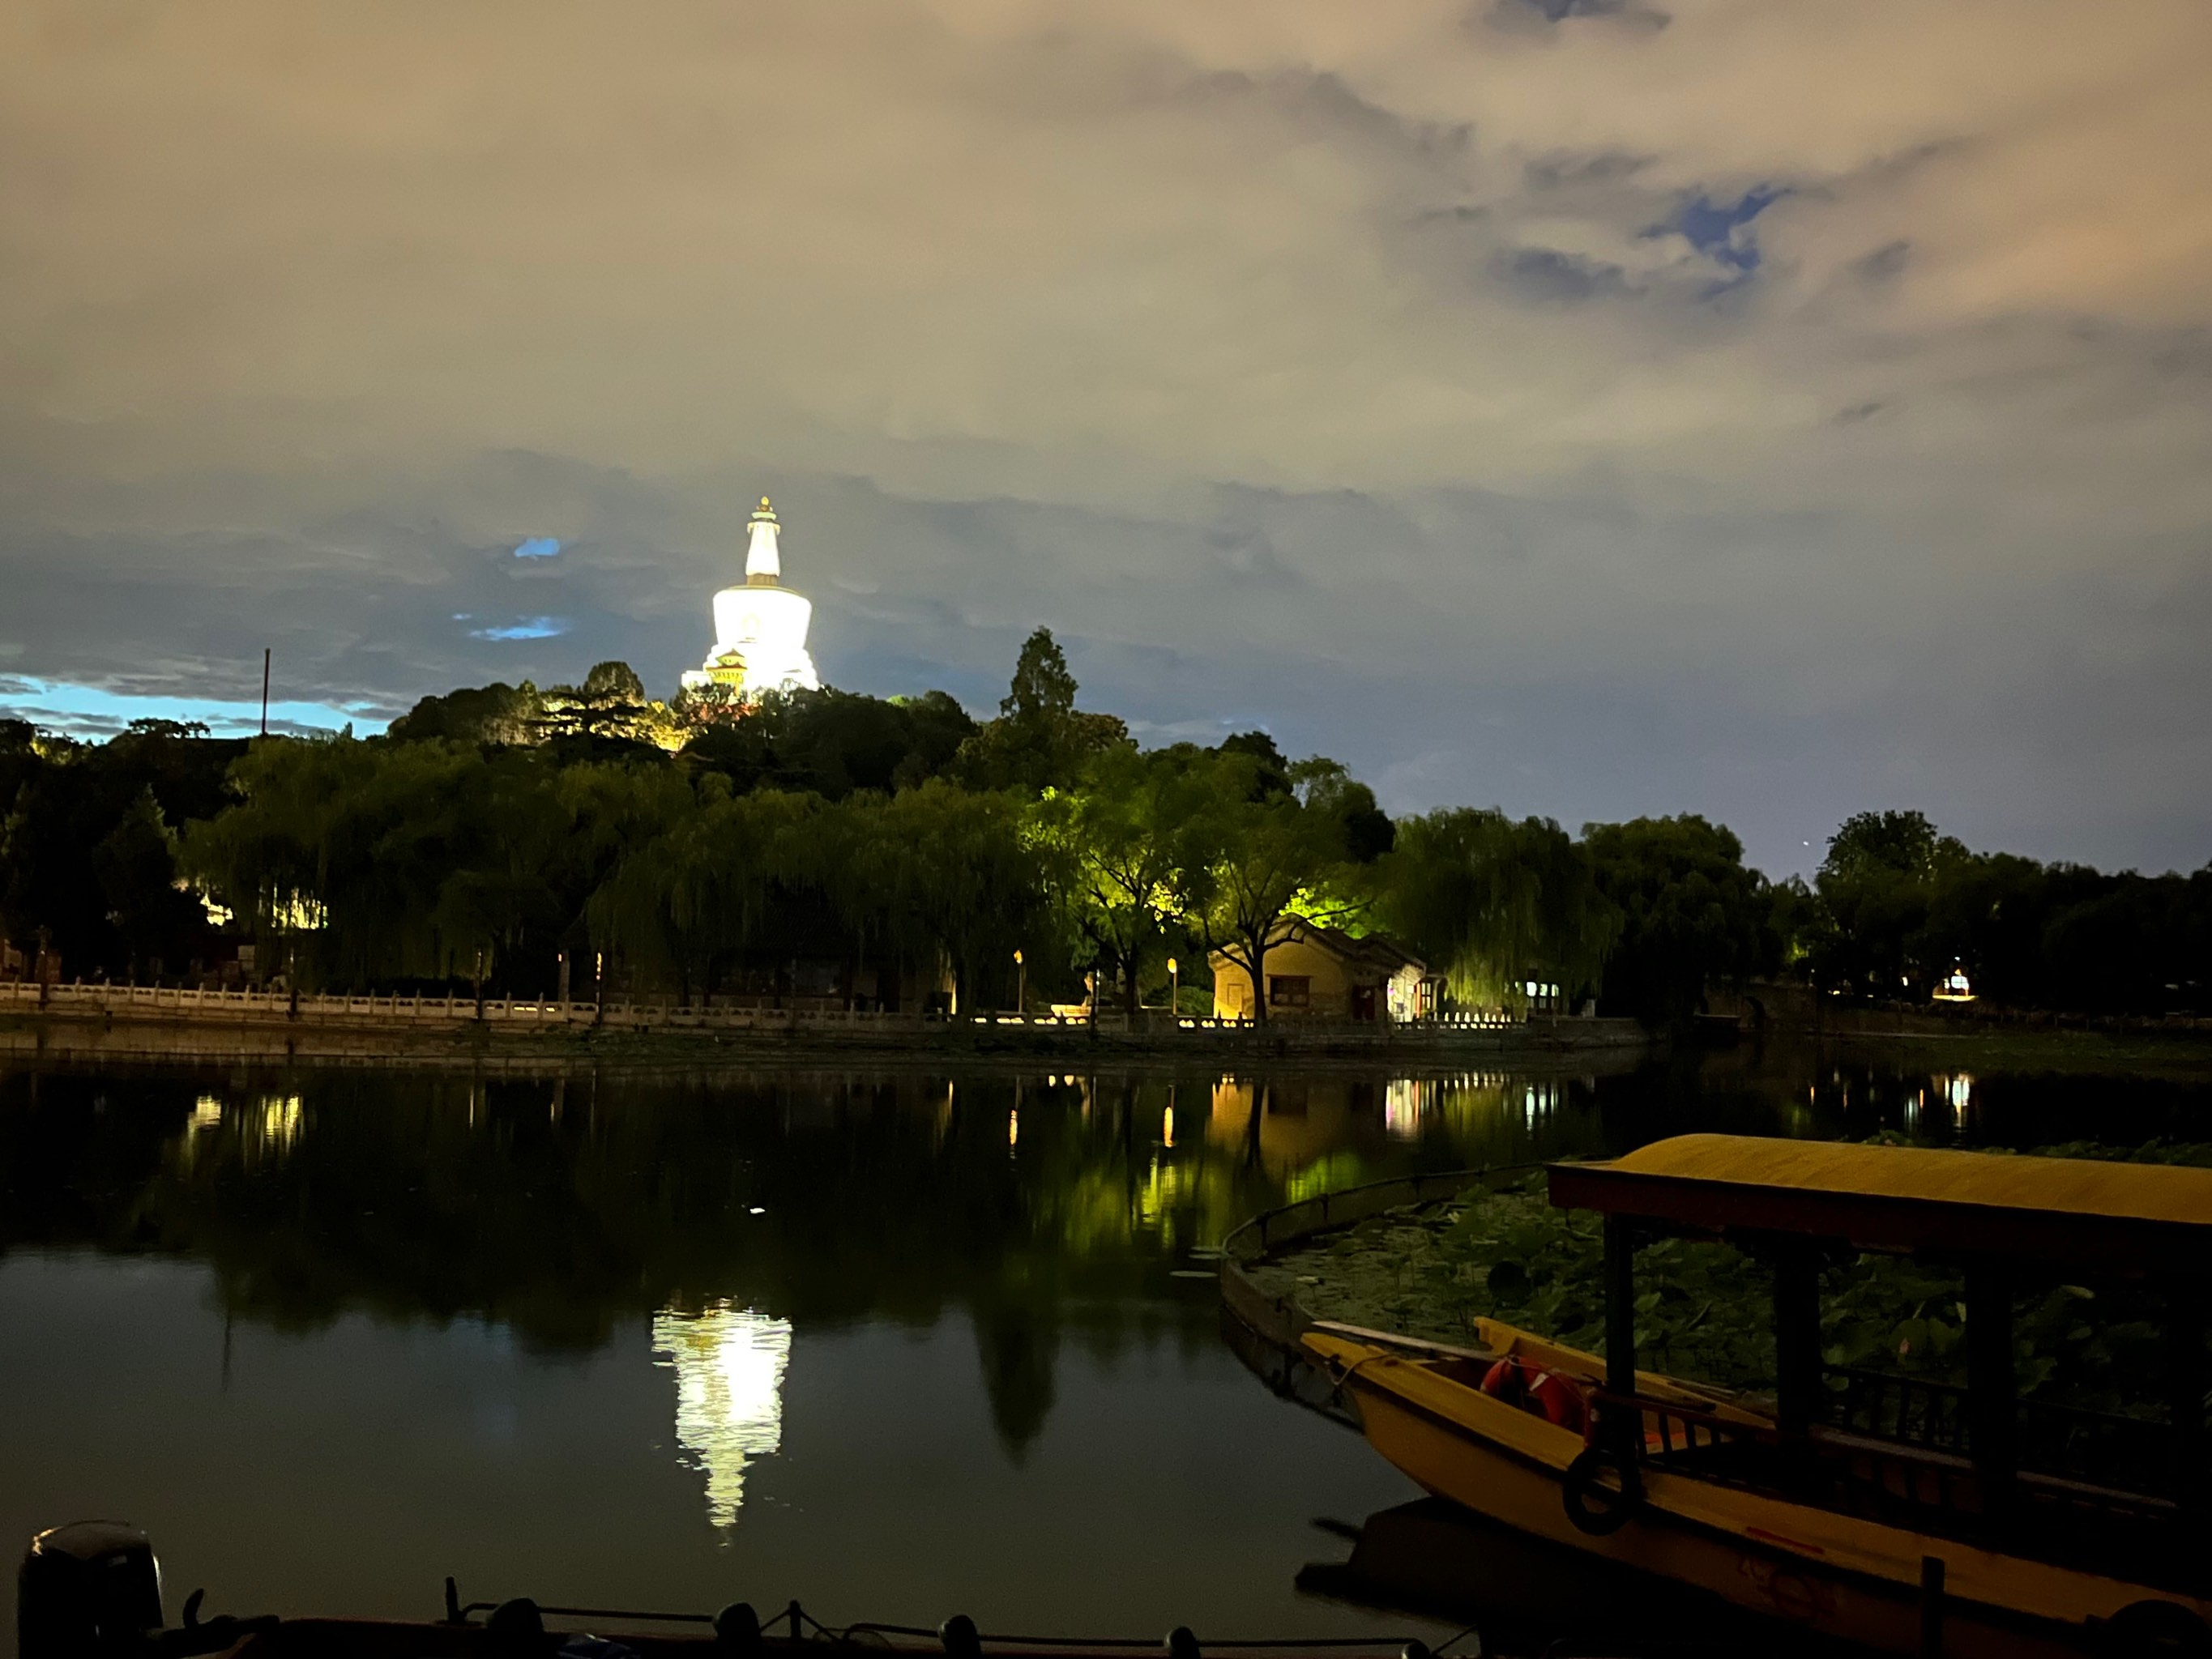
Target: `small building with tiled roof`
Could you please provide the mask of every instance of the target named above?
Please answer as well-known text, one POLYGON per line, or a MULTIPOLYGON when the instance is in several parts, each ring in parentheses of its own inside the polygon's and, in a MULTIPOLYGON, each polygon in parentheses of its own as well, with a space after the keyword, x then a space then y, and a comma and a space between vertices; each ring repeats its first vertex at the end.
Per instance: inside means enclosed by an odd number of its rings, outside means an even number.
MULTIPOLYGON (((1355 935, 1292 915, 1280 920, 1270 934, 1262 961, 1267 1018, 1405 1022, 1434 1018, 1438 1009, 1441 980, 1429 973, 1426 964, 1383 934, 1355 935)), ((1214 981, 1214 1015, 1219 1018, 1255 1019, 1250 975, 1221 951, 1211 957, 1214 981)))

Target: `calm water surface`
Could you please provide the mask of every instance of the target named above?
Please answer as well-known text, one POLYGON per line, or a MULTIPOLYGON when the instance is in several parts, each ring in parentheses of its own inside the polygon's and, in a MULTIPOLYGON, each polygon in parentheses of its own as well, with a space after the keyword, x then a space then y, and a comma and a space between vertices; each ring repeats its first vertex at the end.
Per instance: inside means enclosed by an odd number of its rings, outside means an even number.
POLYGON ((1220 1343, 1206 1248, 1253 1210, 1402 1170, 1611 1152, 1692 1127, 1789 1135, 1866 1134, 1883 1127, 2014 1145, 2197 1133, 2212 1091, 2173 1083, 1877 1072, 1770 1051, 1623 1074, 1253 1079, 744 1073, 519 1081, 364 1071, 0 1071, 0 1539, 83 1515, 128 1517, 149 1528, 165 1560, 171 1607, 205 1583, 211 1609, 434 1615, 445 1573, 469 1596, 708 1610, 731 1599, 926 1626, 966 1609, 988 1629, 1147 1634, 1182 1622, 1213 1635, 1360 1632, 1408 1622, 1297 1595, 1297 1567, 1343 1554, 1315 1519, 1358 1521, 1417 1494, 1356 1438, 1266 1394, 1220 1343))

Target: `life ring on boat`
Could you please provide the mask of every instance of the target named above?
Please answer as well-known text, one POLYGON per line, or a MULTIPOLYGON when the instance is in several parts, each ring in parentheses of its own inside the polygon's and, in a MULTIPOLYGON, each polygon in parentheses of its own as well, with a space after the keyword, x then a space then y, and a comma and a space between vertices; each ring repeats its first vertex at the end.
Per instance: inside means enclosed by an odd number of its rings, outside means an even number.
POLYGON ((1588 1415, 1587 1404, 1581 1385, 1571 1377, 1535 1367, 1520 1357, 1510 1355, 1497 1361, 1485 1374, 1479 1387, 1484 1394, 1521 1407, 1557 1425, 1579 1434, 1585 1432, 1588 1415))
POLYGON ((1579 1434, 1585 1433, 1588 1418, 1587 1402, 1583 1389, 1575 1380, 1556 1372, 1540 1372, 1529 1386, 1528 1396, 1530 1405, 1550 1423, 1579 1434))
POLYGON ((1637 1462, 1604 1446, 1588 1445, 1568 1464, 1562 1479, 1562 1498, 1567 1516, 1577 1530, 1592 1536, 1609 1536, 1624 1528, 1643 1505, 1644 1493, 1637 1462), (1610 1473, 1613 1485, 1603 1479, 1610 1473))
POLYGON ((1529 1377, 1529 1368, 1517 1357, 1510 1355, 1496 1361, 1485 1374, 1480 1385, 1482 1394, 1517 1405, 1524 1402, 1529 1377))

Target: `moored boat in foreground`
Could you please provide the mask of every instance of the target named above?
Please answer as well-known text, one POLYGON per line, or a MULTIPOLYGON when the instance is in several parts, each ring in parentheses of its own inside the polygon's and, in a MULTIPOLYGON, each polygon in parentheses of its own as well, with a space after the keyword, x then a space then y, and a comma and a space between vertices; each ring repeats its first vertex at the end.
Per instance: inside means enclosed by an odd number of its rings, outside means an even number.
POLYGON ((1954 1655, 2212 1652, 2212 1555, 2208 1555, 2205 1310, 2212 1275, 2212 1170, 1694 1134, 1656 1143, 1611 1163, 1553 1165, 1552 1202, 1605 1215, 1606 1355, 1584 1354, 1490 1321, 1464 1353, 1324 1327, 1304 1342, 1352 1403, 1374 1448, 1431 1492, 1533 1534, 1843 1638, 1898 1652, 1954 1655), (1756 1252, 1774 1267, 1778 1386, 1773 1400, 1747 1401, 1635 1368, 1635 1255, 1638 1238, 1662 1231, 1723 1237, 1756 1252), (1854 1252, 1901 1252, 1963 1273, 1967 1385, 1827 1365, 1820 1346, 1821 1273, 1830 1258, 1854 1252), (2014 1306, 2039 1280, 2124 1284, 2162 1327, 2162 1346, 2136 1415, 2074 1410, 2020 1398, 2014 1306))

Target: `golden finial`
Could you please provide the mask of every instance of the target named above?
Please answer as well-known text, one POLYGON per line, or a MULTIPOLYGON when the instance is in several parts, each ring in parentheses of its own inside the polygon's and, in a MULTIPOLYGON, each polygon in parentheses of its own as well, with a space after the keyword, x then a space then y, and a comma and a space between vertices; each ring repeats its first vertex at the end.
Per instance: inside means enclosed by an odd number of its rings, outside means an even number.
POLYGON ((764 510, 769 509, 770 506, 769 498, 764 495, 761 499, 761 507, 764 510))

